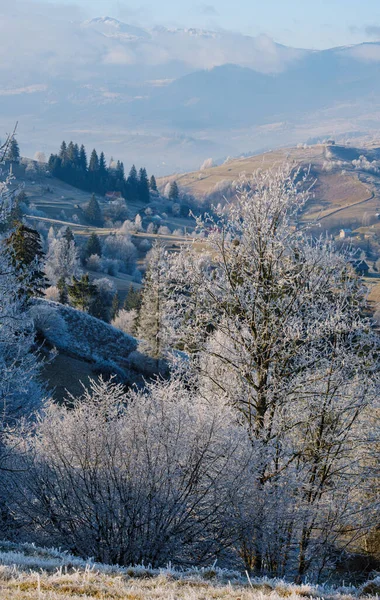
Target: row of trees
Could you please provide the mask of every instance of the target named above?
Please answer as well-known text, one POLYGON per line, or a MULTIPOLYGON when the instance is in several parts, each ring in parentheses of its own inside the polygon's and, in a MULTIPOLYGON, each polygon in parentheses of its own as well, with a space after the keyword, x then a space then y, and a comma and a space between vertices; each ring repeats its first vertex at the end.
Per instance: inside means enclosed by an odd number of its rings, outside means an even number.
POLYGON ((130 202, 139 201, 145 203, 149 203, 151 192, 157 192, 157 184, 153 174, 149 181, 145 167, 141 168, 138 173, 134 164, 126 177, 123 162, 111 160, 108 166, 103 152, 98 155, 97 150, 93 150, 88 161, 86 149, 83 144, 79 146, 71 141, 68 145, 63 141, 58 154, 51 154, 48 163, 49 169, 54 176, 81 189, 103 195, 107 192, 117 191, 130 202))

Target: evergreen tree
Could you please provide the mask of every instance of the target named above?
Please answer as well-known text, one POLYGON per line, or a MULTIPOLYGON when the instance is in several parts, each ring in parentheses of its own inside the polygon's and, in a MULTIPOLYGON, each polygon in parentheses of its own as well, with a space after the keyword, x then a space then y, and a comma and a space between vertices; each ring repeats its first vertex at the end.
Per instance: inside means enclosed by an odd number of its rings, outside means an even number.
POLYGON ((134 309, 139 311, 141 304, 141 293, 139 289, 130 284, 125 300, 124 299, 123 309, 129 311, 134 309))
POLYGON ((92 304, 95 300, 97 295, 97 287, 91 283, 88 274, 84 274, 80 279, 73 277, 72 284, 68 286, 68 292, 71 304, 74 307, 85 312, 89 312, 92 304))
POLYGON ((116 292, 113 297, 111 311, 111 320, 115 319, 115 318, 118 314, 120 309, 120 305, 119 296, 117 292, 116 292))
POLYGON ((138 185, 139 181, 138 180, 137 171, 135 165, 133 165, 128 176, 126 184, 126 196, 129 201, 138 201, 138 185))
POLYGON ((12 141, 10 141, 6 156, 6 160, 13 162, 19 162, 20 158, 20 152, 18 143, 14 136, 11 140, 12 141))
POLYGON ((59 159, 60 157, 61 161, 62 166, 64 166, 66 164, 68 156, 67 153, 67 145, 65 141, 63 141, 60 148, 59 159))
POLYGON ((98 201, 93 193, 91 198, 84 212, 86 217, 90 223, 95 224, 102 224, 102 215, 100 207, 98 201))
POLYGON ((80 148, 79 155, 79 167, 83 172, 87 172, 87 156, 85 148, 83 144, 82 144, 80 148))
POLYGON ((177 202, 179 198, 179 189, 177 184, 176 181, 173 181, 170 186, 169 195, 169 199, 175 202, 177 202))
POLYGON ((99 159, 96 150, 94 149, 91 154, 89 163, 88 172, 88 179, 89 189, 92 191, 100 192, 100 180, 99 159))
POLYGON ((63 235, 64 239, 69 243, 71 242, 75 242, 75 239, 72 230, 69 226, 67 226, 63 235))
POLYGON ((88 170, 91 172, 98 172, 99 170, 99 159, 97 153, 95 149, 94 148, 91 154, 88 170))
POLYGON ((68 289, 67 284, 64 277, 60 277, 57 283, 57 287, 59 291, 59 302, 62 304, 67 304, 68 302, 68 289))
POLYGON ((155 243, 148 255, 147 269, 144 281, 141 305, 138 323, 138 337, 143 340, 141 348, 145 352, 156 359, 162 357, 164 349, 164 287, 166 283, 166 276, 167 266, 165 258, 165 247, 159 243, 155 243))
POLYGON ((102 250, 100 240, 97 234, 96 233, 92 233, 88 239, 87 242, 85 249, 85 257, 88 258, 93 255, 96 255, 101 256, 102 254, 102 250))
POLYGON ((46 280, 41 268, 41 262, 44 256, 40 234, 35 230, 20 223, 8 238, 6 242, 9 250, 11 262, 17 271, 19 280, 23 288, 22 292, 28 296, 35 295, 41 295, 43 288, 46 287, 46 280))
POLYGON ((67 148, 67 157, 69 162, 74 163, 75 159, 75 146, 73 142, 71 140, 67 148))
POLYGON ((158 190, 155 176, 153 174, 150 179, 149 185, 151 190, 152 191, 157 192, 158 190))
POLYGON ((139 172, 138 187, 138 195, 139 201, 145 204, 149 202, 150 200, 149 182, 148 180, 147 173, 145 168, 141 168, 139 172))

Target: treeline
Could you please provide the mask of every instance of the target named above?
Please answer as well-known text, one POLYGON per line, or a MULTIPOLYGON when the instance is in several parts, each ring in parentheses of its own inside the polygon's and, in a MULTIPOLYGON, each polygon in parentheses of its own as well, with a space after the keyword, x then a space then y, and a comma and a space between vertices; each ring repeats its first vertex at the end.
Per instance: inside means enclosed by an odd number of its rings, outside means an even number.
POLYGON ((99 156, 95 148, 91 153, 89 161, 84 145, 79 145, 71 141, 68 145, 63 141, 58 154, 51 154, 48 163, 49 169, 53 176, 83 190, 103 195, 107 192, 120 192, 122 196, 130 201, 139 201, 145 203, 150 201, 151 192, 157 192, 157 186, 154 174, 148 179, 146 168, 140 168, 139 173, 133 164, 127 177, 125 174, 124 165, 121 161, 112 161, 107 165, 103 151, 99 156))

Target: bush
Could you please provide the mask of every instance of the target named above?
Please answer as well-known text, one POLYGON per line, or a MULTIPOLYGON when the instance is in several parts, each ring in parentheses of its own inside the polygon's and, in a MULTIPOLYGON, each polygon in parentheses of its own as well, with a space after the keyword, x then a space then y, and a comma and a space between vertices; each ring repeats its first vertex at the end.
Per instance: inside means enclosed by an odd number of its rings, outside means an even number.
POLYGON ((184 565, 195 559, 202 564, 232 543, 230 523, 248 475, 240 462, 245 453, 249 457, 250 447, 242 428, 232 424, 227 407, 207 405, 199 399, 178 379, 168 382, 158 382, 148 385, 145 392, 136 391, 125 394, 122 387, 111 382, 92 382, 90 389, 69 408, 51 403, 46 406, 44 418, 32 427, 29 435, 20 432, 19 453, 13 462, 18 474, 9 473, 8 486, 12 488, 13 508, 19 514, 18 523, 38 542, 75 550, 77 554, 105 562, 126 565, 144 562, 163 567, 170 559, 184 565))

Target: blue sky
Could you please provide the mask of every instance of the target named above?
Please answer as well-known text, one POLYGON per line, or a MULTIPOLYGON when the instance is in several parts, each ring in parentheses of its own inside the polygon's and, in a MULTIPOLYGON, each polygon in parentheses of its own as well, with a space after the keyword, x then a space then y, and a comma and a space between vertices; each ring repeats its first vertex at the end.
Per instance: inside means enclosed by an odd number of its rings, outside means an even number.
POLYGON ((109 15, 133 24, 145 25, 160 24, 171 26, 201 27, 230 29, 252 35, 266 34, 274 38, 277 42, 299 47, 324 48, 380 39, 380 0, 302 0, 46 0, 52 4, 70 4, 80 8, 88 16, 98 16, 109 15))

